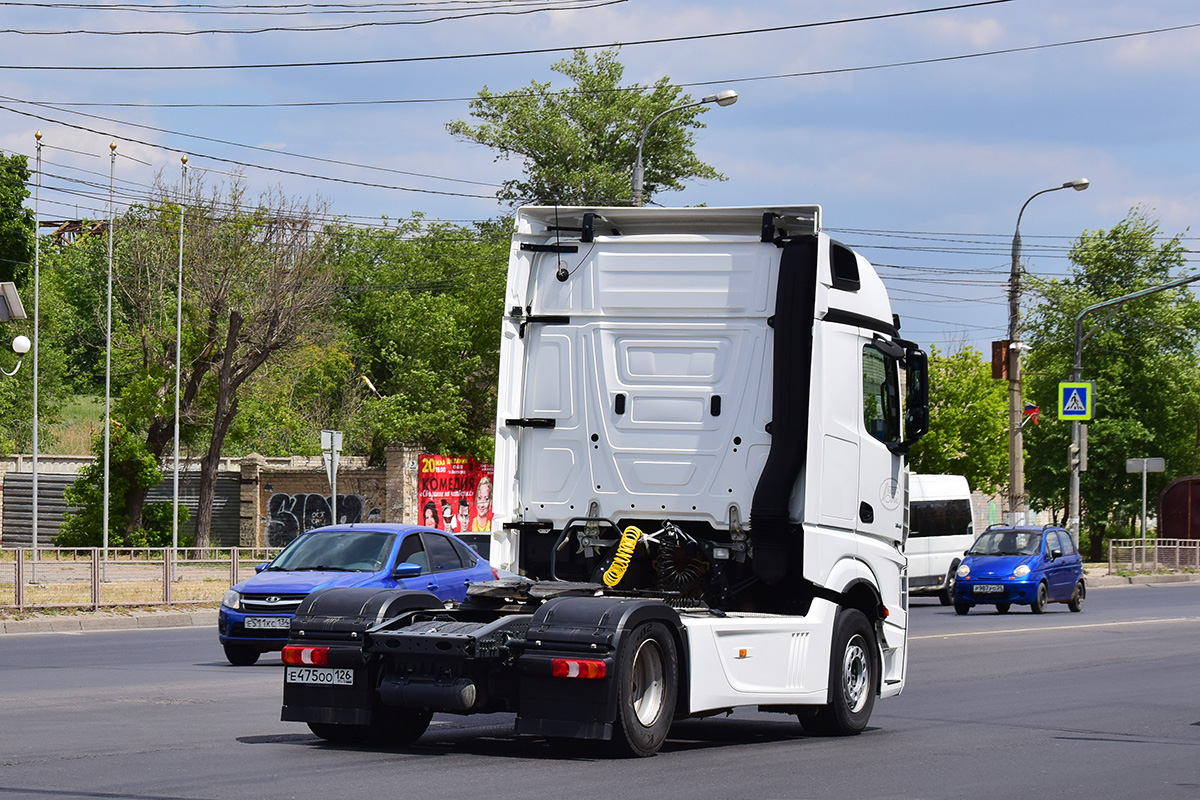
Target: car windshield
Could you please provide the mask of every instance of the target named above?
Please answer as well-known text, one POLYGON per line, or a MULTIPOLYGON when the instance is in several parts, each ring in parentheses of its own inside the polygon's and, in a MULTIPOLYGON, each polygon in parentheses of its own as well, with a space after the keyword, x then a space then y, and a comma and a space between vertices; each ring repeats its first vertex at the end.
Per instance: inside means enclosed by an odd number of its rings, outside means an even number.
POLYGON ((972 555, 1034 555, 1039 553, 1041 548, 1042 531, 1032 531, 1005 529, 986 532, 979 537, 968 552, 972 555))
POLYGON ((377 572, 384 567, 395 541, 395 535, 391 533, 361 531, 317 532, 300 535, 288 545, 272 563, 269 569, 275 571, 323 570, 336 571, 356 571, 377 572))

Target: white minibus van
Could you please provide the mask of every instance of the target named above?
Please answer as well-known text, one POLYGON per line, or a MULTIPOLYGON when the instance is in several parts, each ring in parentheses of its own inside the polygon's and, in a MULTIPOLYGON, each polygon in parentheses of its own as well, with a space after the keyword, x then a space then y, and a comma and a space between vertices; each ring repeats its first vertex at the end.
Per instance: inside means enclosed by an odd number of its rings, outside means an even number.
POLYGON ((952 604, 954 575, 964 553, 973 543, 975 538, 974 521, 970 489, 965 477, 956 475, 932 475, 910 474, 910 529, 905 548, 908 564, 909 593, 913 596, 937 596, 943 605, 952 604))

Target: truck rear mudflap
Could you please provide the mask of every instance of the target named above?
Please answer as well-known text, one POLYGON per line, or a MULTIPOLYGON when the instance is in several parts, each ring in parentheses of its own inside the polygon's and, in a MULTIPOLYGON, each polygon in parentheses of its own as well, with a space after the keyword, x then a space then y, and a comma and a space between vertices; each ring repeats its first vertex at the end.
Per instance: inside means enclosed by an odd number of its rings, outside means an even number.
POLYGON ((380 660, 366 653, 364 647, 365 632, 384 621, 414 610, 443 608, 442 602, 429 593, 373 588, 344 588, 313 592, 301 603, 292 621, 288 642, 282 654, 285 665, 284 697, 281 720, 349 726, 370 726, 379 705, 377 691, 380 660))

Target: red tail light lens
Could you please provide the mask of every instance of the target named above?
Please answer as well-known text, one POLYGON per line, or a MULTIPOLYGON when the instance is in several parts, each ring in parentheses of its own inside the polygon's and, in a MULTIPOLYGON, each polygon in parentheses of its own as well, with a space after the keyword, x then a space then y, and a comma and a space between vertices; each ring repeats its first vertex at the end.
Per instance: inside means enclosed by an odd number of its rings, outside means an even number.
POLYGON ((603 679, 606 675, 606 666, 604 660, 592 659, 553 658, 551 668, 553 677, 564 678, 597 679, 603 679))
POLYGON ((328 647, 318 647, 287 645, 282 652, 282 662, 288 665, 301 666, 326 666, 328 662, 328 647))

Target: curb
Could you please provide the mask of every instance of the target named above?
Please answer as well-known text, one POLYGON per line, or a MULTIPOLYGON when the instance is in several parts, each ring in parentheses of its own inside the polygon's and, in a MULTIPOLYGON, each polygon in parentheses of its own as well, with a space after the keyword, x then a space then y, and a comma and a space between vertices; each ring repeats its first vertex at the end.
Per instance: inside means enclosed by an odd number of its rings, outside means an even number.
POLYGON ((216 627, 219 612, 207 609, 195 611, 155 611, 126 614, 115 614, 103 612, 88 612, 72 615, 48 615, 29 619, 0 621, 0 634, 63 633, 189 627, 216 627))
POLYGON ((1173 573, 1169 574, 1158 574, 1125 576, 1104 574, 1095 576, 1085 575, 1088 588, 1101 588, 1117 586, 1138 585, 1151 585, 1200 582, 1200 574, 1194 573, 1173 573))

